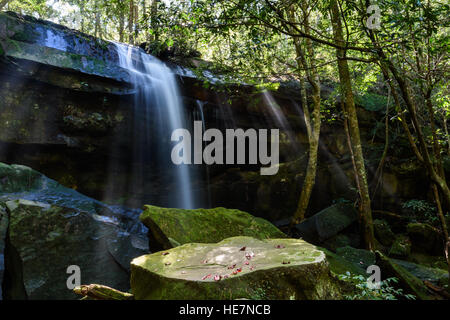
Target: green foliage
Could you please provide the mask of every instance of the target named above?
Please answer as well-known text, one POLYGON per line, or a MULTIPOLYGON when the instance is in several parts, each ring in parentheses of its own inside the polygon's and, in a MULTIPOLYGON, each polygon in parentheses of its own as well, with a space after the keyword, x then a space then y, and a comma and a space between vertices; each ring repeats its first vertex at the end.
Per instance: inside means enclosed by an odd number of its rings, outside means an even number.
POLYGON ((402 208, 412 210, 418 220, 430 223, 435 224, 439 221, 436 207, 432 204, 425 200, 421 200, 413 199, 407 201, 402 204, 402 208))
MULTIPOLYGON (((384 96, 374 93, 366 93, 362 95, 356 95, 355 98, 355 103, 361 106, 365 109, 369 111, 384 111, 388 102, 388 97, 384 96)), ((392 105, 392 98, 389 102, 390 106, 392 105)))
POLYGON ((346 295, 344 299, 351 300, 396 300, 400 299, 415 300, 415 296, 410 294, 405 294, 402 289, 395 288, 395 284, 398 284, 398 279, 394 277, 381 281, 378 289, 370 287, 365 277, 361 275, 355 275, 348 272, 344 274, 338 275, 338 279, 351 283, 355 287, 358 293, 351 295, 346 295))

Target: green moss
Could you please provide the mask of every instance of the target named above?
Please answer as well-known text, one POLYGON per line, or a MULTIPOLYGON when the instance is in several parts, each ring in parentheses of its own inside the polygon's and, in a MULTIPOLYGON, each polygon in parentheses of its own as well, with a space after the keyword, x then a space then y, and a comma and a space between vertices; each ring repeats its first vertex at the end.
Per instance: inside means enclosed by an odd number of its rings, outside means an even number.
POLYGON ((140 219, 147 227, 151 228, 154 226, 152 221, 159 227, 166 237, 171 238, 181 244, 193 242, 206 243, 218 242, 226 238, 242 235, 254 237, 258 239, 277 238, 287 237, 282 232, 265 219, 254 217, 248 213, 238 210, 221 208, 188 210, 182 209, 164 208, 147 205, 143 213, 141 214, 140 219))

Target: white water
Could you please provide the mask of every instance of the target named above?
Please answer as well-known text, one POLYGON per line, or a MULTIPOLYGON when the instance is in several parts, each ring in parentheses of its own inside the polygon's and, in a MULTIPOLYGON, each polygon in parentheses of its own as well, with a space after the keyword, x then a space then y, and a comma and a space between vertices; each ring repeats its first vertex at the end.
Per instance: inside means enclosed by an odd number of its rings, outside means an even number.
POLYGON ((50 30, 47 30, 46 32, 44 45, 47 47, 57 49, 62 51, 66 51, 67 47, 67 43, 64 38, 58 35, 54 32, 50 30))
MULTIPOLYGON (((173 130, 181 128, 188 128, 185 118, 185 113, 174 74, 167 66, 156 58, 147 54, 141 49, 123 44, 116 43, 120 66, 130 72, 131 78, 136 90, 134 110, 135 114, 134 155, 135 160, 144 162, 155 161, 170 162, 170 150, 173 144, 170 139, 173 130), (150 154, 150 142, 156 146, 158 154, 150 154), (149 124, 151 119, 153 124, 149 124)), ((184 165, 171 167, 175 181, 170 191, 170 206, 189 209, 194 207, 189 168, 184 165)), ((148 175, 143 167, 138 166, 133 173, 133 180, 147 179, 148 175)), ((170 167, 172 163, 159 163, 157 167, 164 166, 170 167)), ((140 190, 140 192, 147 192, 150 190, 140 190)))

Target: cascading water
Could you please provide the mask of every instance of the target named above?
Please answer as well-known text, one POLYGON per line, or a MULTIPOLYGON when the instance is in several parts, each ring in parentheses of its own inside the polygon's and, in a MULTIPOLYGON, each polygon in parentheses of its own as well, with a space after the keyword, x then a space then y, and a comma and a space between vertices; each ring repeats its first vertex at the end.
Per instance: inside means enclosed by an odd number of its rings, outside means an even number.
MULTIPOLYGON (((185 165, 176 166, 172 164, 170 156, 172 147, 174 143, 170 141, 173 130, 181 128, 190 128, 186 121, 185 113, 174 74, 167 66, 156 58, 145 53, 142 49, 122 44, 116 43, 120 66, 129 71, 135 89, 134 105, 133 164, 130 184, 132 194, 138 193, 155 194, 164 194, 164 200, 149 203, 187 209, 195 207, 191 183, 191 173, 189 167, 185 165)), ((147 201, 156 201, 150 197, 147 201)))

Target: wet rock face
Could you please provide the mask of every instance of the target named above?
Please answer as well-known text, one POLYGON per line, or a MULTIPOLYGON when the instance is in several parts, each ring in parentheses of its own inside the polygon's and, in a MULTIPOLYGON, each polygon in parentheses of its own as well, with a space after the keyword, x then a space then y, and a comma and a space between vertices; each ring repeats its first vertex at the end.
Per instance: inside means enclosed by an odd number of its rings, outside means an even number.
POLYGON ((282 239, 260 240, 249 237, 232 237, 215 244, 188 244, 163 252, 142 256, 133 260, 131 270, 131 286, 135 299, 293 299, 340 299, 340 291, 331 275, 326 262, 325 254, 306 242, 295 239, 282 239))
POLYGON ((126 271, 120 268, 108 252, 106 245, 106 239, 117 236, 117 230, 112 226, 97 220, 86 213, 36 202, 31 202, 23 200, 15 200, 6 202, 10 215, 10 243, 17 251, 20 257, 25 293, 28 299, 72 299, 76 298, 66 284, 68 277, 67 268, 72 265, 80 266, 82 283, 100 282, 124 290, 128 290, 128 277, 126 271))
POLYGON ((82 283, 102 283, 125 291, 129 289, 130 260, 148 252, 145 229, 138 221, 138 213, 124 208, 112 207, 80 194, 74 190, 66 188, 56 182, 25 166, 0 164, 0 255, 4 255, 4 268, 0 262, 0 272, 5 271, 4 297, 8 299, 76 299, 75 295, 67 287, 66 283, 69 276, 66 269, 74 264, 80 267, 82 283), (5 238, 6 229, 8 233, 5 238))

